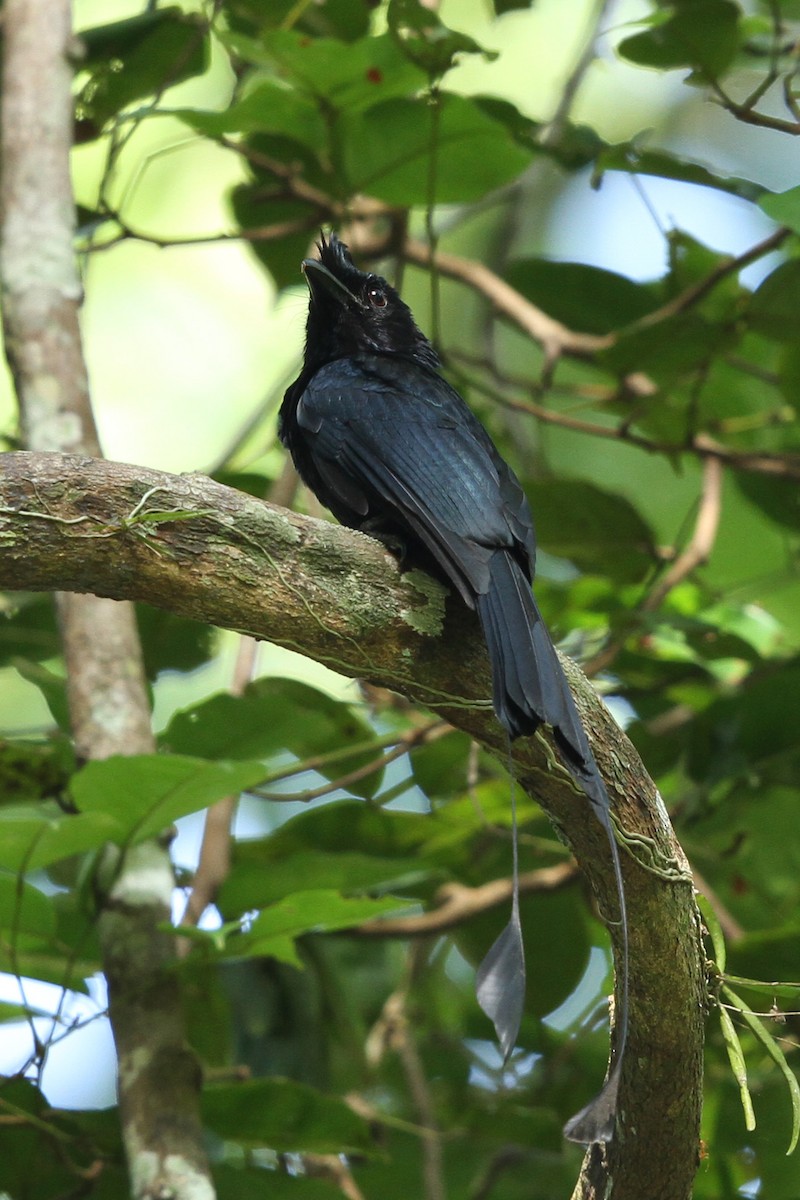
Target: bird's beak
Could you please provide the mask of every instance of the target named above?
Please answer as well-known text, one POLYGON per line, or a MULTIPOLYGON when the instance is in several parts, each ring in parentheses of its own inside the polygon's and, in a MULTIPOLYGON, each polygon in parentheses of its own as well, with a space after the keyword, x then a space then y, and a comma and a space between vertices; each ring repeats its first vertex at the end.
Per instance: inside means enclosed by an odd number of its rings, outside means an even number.
POLYGON ((341 303, 350 300, 358 303, 357 297, 326 267, 318 259, 304 259, 301 266, 312 294, 318 289, 322 289, 341 303))

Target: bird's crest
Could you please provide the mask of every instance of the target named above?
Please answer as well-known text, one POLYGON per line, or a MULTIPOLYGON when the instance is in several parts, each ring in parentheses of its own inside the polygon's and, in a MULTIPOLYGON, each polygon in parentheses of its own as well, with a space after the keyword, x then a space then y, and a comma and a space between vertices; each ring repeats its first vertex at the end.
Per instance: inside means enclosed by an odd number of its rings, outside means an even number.
POLYGON ((345 278, 350 274, 357 278, 361 274, 354 263, 347 244, 341 241, 335 233, 331 233, 327 238, 321 230, 317 246, 319 262, 338 278, 345 278))

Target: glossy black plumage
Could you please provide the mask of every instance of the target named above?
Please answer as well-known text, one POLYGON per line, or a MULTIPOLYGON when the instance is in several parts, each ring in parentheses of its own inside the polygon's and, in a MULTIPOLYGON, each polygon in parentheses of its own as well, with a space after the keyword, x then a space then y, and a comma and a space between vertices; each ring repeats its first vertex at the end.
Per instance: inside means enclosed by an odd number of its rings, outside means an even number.
POLYGON ((492 666, 494 710, 511 739, 533 733, 541 723, 551 726, 567 767, 586 794, 608 834, 620 893, 625 956, 617 1057, 611 1077, 598 1099, 568 1124, 567 1135, 579 1141, 607 1140, 611 1133, 626 1027, 627 929, 618 854, 609 815, 609 801, 560 663, 531 591, 535 562, 535 539, 529 506, 520 484, 462 398, 438 373, 438 358, 398 294, 381 278, 355 269, 346 248, 334 237, 320 243, 320 259, 303 262, 311 294, 302 373, 285 394, 278 431, 305 483, 343 524, 401 544, 410 558, 447 580, 480 618, 492 666))

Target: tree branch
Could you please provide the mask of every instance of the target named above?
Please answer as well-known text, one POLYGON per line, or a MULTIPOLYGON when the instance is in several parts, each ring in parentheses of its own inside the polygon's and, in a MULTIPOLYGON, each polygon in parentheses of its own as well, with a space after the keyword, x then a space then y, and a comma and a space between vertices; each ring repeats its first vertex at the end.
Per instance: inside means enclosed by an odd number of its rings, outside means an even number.
POLYGON ((657 610, 670 591, 708 560, 715 542, 722 509, 723 466, 719 459, 711 457, 705 460, 703 471, 703 485, 695 527, 690 541, 682 553, 677 557, 643 601, 641 608, 643 612, 652 612, 657 610))
MULTIPOLYGON (((492 712, 488 660, 475 616, 438 584, 418 571, 403 575, 380 544, 361 534, 285 511, 198 476, 176 477, 142 468, 66 456, 11 453, 0 457, 0 587, 27 590, 71 589, 146 601, 186 616, 246 632, 291 647, 342 672, 402 692, 471 734, 505 761, 506 739, 492 712)), ((690 875, 659 798, 634 749, 576 666, 562 659, 610 795, 622 846, 631 926, 631 1049, 622 1085, 619 1135, 607 1150, 617 1200, 639 1200, 645 1185, 652 1200, 687 1200, 696 1164, 705 987, 698 921, 690 875)), ((603 913, 616 912, 614 884, 604 833, 547 739, 539 734, 514 744, 514 768, 522 787, 542 804, 588 876, 603 913)), ((583 1183, 585 1197, 602 1194, 598 1167, 583 1183)), ((603 1152, 594 1147, 590 1161, 600 1164, 603 1152)))
MULTIPOLYGON (((437 907, 421 915, 395 918, 375 918, 349 931, 361 937, 380 938, 400 938, 428 936, 451 929, 490 909, 510 901, 513 891, 513 879, 506 878, 491 881, 483 885, 472 887, 450 882, 441 887, 436 896, 437 907)), ((559 889, 575 879, 578 870, 573 862, 521 873, 519 879, 519 894, 526 895, 559 889)))

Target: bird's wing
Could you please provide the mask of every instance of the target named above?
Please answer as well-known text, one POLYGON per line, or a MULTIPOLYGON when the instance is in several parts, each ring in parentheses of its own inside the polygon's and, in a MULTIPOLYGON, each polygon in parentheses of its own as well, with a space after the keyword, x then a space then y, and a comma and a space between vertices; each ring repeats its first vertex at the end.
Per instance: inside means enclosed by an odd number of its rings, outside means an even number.
POLYGON ((355 525, 384 517, 414 532, 471 604, 474 593, 483 593, 489 586, 489 560, 496 549, 507 549, 531 570, 533 542, 530 518, 522 488, 460 396, 438 375, 407 361, 368 355, 362 359, 341 359, 319 370, 307 386, 297 407, 297 419, 317 470, 344 505, 350 507, 355 525), (358 498, 367 499, 367 514, 358 498))

